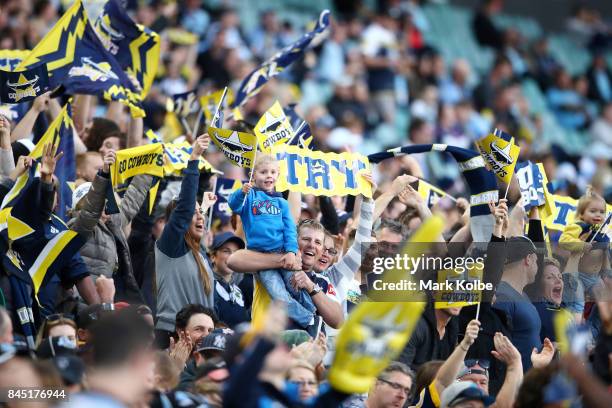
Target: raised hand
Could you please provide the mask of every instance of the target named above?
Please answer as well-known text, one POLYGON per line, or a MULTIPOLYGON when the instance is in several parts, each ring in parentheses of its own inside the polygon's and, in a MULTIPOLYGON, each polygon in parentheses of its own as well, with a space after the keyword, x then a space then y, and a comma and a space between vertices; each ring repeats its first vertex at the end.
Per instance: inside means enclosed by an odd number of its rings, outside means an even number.
POLYGON ((32 166, 33 160, 31 157, 25 156, 20 156, 17 162, 14 170, 10 173, 9 178, 13 180, 15 180, 20 176, 29 168, 32 166))
POLYGON ((494 335, 494 344, 495 350, 491 351, 492 355, 497 359, 505 364, 509 367, 514 366, 521 365, 521 371, 522 367, 521 356, 519 352, 509 339, 505 336, 498 332, 494 335))
POLYGON ((41 177, 45 182, 51 181, 52 176, 56 167, 57 163, 61 158, 63 156, 63 152, 61 152, 56 155, 54 155, 55 146, 52 144, 47 144, 43 146, 43 150, 41 158, 41 165, 40 169, 41 177))
POLYGON ((531 355, 531 361, 534 368, 542 368, 548 366, 554 356, 555 352, 555 348, 552 342, 547 338, 545 338, 543 344, 542 350, 538 353, 537 347, 533 349, 531 355))
POLYGON ((217 199, 217 196, 212 192, 205 192, 203 195, 202 205, 201 207, 204 212, 205 212, 216 203, 217 199))
POLYGON ((296 257, 295 253, 291 252, 287 252, 281 257, 280 261, 282 264, 283 269, 289 270, 293 270, 296 265, 296 257))
POLYGON ((461 346, 466 352, 469 348, 475 341, 477 339, 481 323, 475 319, 470 321, 466 329, 465 336, 461 342, 461 346))
POLYGON ((504 236, 507 230, 508 226, 508 214, 507 199, 501 198, 496 206, 492 201, 488 203, 491 214, 495 217, 495 221, 494 230, 495 235, 499 237, 504 236))
POLYGON ((360 174, 363 179, 370 184, 372 192, 373 193, 376 191, 377 187, 377 186, 373 179, 371 172, 367 171, 368 172, 365 171, 360 174))
POLYGON ((103 165, 103 169, 102 169, 104 173, 109 173, 110 171, 110 166, 115 163, 116 159, 116 152, 113 150, 109 150, 106 154, 103 159, 104 164, 103 165))
POLYGON ((244 194, 248 194, 252 188, 252 183, 250 182, 246 182, 248 183, 243 184, 242 189, 241 189, 244 194))
POLYGON ((10 123, 8 119, 4 116, 0 114, 0 148, 7 149, 11 148, 10 133, 10 123))
POLYGON ((190 160, 196 160, 206 151, 208 147, 210 142, 210 138, 208 133, 201 135, 195 140, 193 144, 193 148, 190 160))
POLYGON ((42 112, 46 111, 49 107, 50 100, 50 96, 51 92, 49 91, 35 98, 32 105, 32 109, 39 113, 42 112))
POLYGON ((193 345, 191 340, 187 333, 179 332, 179 339, 176 343, 172 337, 170 340, 170 347, 169 354, 179 368, 183 369, 193 349, 193 345))
POLYGON ((405 190, 406 186, 407 186, 411 183, 418 180, 419 179, 415 177, 410 175, 400 175, 394 179, 391 185, 391 189, 392 193, 396 196, 400 194, 401 192, 405 190))
POLYGON ((423 199, 417 191, 413 187, 408 184, 402 192, 398 196, 399 201, 409 207, 417 209, 424 204, 423 199))

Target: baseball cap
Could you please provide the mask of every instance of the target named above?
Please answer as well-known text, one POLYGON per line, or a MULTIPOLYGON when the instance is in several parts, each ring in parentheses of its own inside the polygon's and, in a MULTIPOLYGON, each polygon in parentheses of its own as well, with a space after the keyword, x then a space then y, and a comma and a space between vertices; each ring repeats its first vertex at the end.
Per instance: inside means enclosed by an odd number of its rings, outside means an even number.
POLYGON ((220 357, 216 357, 211 359, 202 365, 197 367, 195 376, 196 380, 206 377, 216 382, 225 381, 229 376, 229 372, 227 368, 226 362, 220 357))
POLYGON ((202 352, 212 350, 224 352, 226 348, 227 339, 227 335, 220 329, 216 329, 206 336, 202 338, 196 346, 196 352, 202 352))
POLYGON ((515 237, 511 237, 507 239, 507 247, 506 264, 512 263, 523 259, 530 254, 539 252, 538 251, 532 240, 525 236, 517 236, 515 237))
POLYGON ((245 245, 244 241, 239 237, 231 232, 227 231, 222 233, 215 235, 211 248, 213 250, 217 249, 223 245, 228 242, 233 242, 237 244, 240 249, 244 249, 245 245))
POLYGON ((39 359, 47 359, 60 356, 75 355, 76 353, 76 344, 66 336, 56 336, 52 337, 49 337, 43 340, 37 349, 36 354, 39 359))
POLYGON ((83 362, 79 357, 71 355, 63 355, 53 358, 53 364, 57 369, 66 385, 81 384, 85 370, 85 366, 83 362))
POLYGON ((79 201, 88 193, 91 188, 92 184, 91 182, 85 182, 76 187, 72 195, 72 209, 73 211, 76 207, 79 201))
POLYGON ((90 305, 84 308, 78 312, 76 322, 79 329, 89 329, 91 325, 97 321, 101 316, 102 311, 103 313, 103 308, 101 304, 93 304, 95 305, 90 305))
POLYGON ((451 408, 460 402, 471 401, 482 401, 487 408, 489 406, 496 400, 492 397, 487 395, 473 383, 468 381, 463 381, 459 382, 456 382, 445 389, 441 396, 441 408, 451 408))

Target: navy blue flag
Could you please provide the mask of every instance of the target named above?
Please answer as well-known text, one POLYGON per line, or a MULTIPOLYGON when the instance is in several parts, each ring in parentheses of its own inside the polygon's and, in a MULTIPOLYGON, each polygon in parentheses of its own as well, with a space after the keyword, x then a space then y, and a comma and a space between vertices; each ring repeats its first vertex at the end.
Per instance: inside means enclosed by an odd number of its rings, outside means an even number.
POLYGON ((0 102, 5 103, 14 104, 32 101, 33 99, 49 90, 49 79, 46 64, 42 63, 23 71, 15 71, 15 72, 0 70, 0 102))
POLYGON ((290 65, 304 55, 305 52, 315 38, 319 36, 328 28, 330 21, 330 10, 324 10, 320 15, 314 29, 306 33, 296 41, 278 52, 244 78, 238 89, 232 108, 238 107, 242 105, 250 98, 258 93, 265 83, 283 71, 290 65))
POLYGON ((200 108, 200 104, 198 99, 196 89, 188 92, 172 95, 171 100, 172 102, 167 105, 167 110, 174 113, 180 117, 184 118, 190 115, 198 112, 200 108))
POLYGON ((81 0, 75 2, 22 62, 18 65, 17 70, 29 69, 42 62, 47 64, 49 75, 49 85, 53 88, 63 84, 68 94, 86 94, 103 96, 107 100, 116 100, 130 107, 133 116, 144 117, 144 111, 141 107, 141 98, 140 93, 125 73, 116 59, 106 50, 89 22, 81 0))
POLYGON ((159 64, 160 56, 160 38, 157 33, 141 25, 136 24, 129 16, 124 7, 115 0, 108 0, 104 6, 103 12, 96 21, 94 27, 103 45, 117 60, 122 68, 136 77, 142 89, 141 97, 145 98, 155 78, 159 64))
MULTIPOLYGON (((55 172, 59 184, 58 193, 58 201, 57 214, 63 221, 67 222, 69 218, 66 212, 72 208, 72 195, 75 179, 76 181, 76 169, 75 156, 74 141, 71 127, 59 139, 58 151, 63 152, 63 156, 57 166, 55 172)), ((70 102, 67 107, 67 114, 72 117, 70 102)))
POLYGON ((222 218, 228 218, 232 216, 232 211, 227 200, 232 192, 242 187, 243 182, 239 180, 218 177, 215 186, 215 194, 217 198, 213 208, 213 217, 216 216, 222 218))
POLYGON ((291 125, 294 130, 294 137, 287 142, 290 145, 296 145, 302 148, 307 148, 313 151, 312 140, 312 134, 311 129, 308 123, 298 115, 295 109, 296 104, 291 104, 284 108, 284 112, 289 120, 291 125))

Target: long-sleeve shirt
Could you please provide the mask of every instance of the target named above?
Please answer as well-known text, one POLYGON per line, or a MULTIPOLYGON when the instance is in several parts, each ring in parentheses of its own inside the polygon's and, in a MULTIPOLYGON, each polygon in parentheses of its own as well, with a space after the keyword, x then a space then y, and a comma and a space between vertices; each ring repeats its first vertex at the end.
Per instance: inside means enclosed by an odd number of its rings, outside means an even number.
POLYGON ((205 293, 197 262, 185 241, 185 234, 189 229, 195 209, 199 173, 198 168, 198 161, 189 161, 187 168, 183 170, 183 179, 177 205, 168 220, 160 238, 155 244, 155 259, 156 281, 158 290, 157 297, 157 329, 171 331, 175 330, 175 315, 185 305, 191 303, 198 303, 214 309, 213 289, 214 285, 214 276, 204 259, 202 259, 207 271, 211 285, 211 293, 205 293))
POLYGON ((371 233, 372 229, 374 204, 373 200, 365 198, 362 202, 359 222, 354 241, 349 249, 342 259, 328 268, 324 273, 330 280, 336 289, 336 294, 342 303, 345 314, 347 310, 347 296, 356 272, 359 268, 361 264, 362 249, 364 243, 371 241, 371 233))
POLYGON ((297 254, 298 248, 296 227, 287 201, 276 193, 269 193, 258 188, 252 188, 246 196, 240 189, 230 195, 228 202, 231 209, 240 215, 245 233, 248 247, 250 249, 262 252, 292 252, 297 254))

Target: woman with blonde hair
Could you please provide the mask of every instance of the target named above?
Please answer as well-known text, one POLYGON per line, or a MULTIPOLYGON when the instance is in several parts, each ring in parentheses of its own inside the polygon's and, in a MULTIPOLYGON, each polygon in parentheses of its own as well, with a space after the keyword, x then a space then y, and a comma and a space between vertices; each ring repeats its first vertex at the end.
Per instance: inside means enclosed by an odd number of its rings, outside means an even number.
POLYGON ((40 346, 43 340, 49 337, 55 337, 64 336, 66 337, 77 345, 77 325, 71 316, 64 314, 53 314, 46 317, 38 332, 36 340, 36 347, 40 346))

